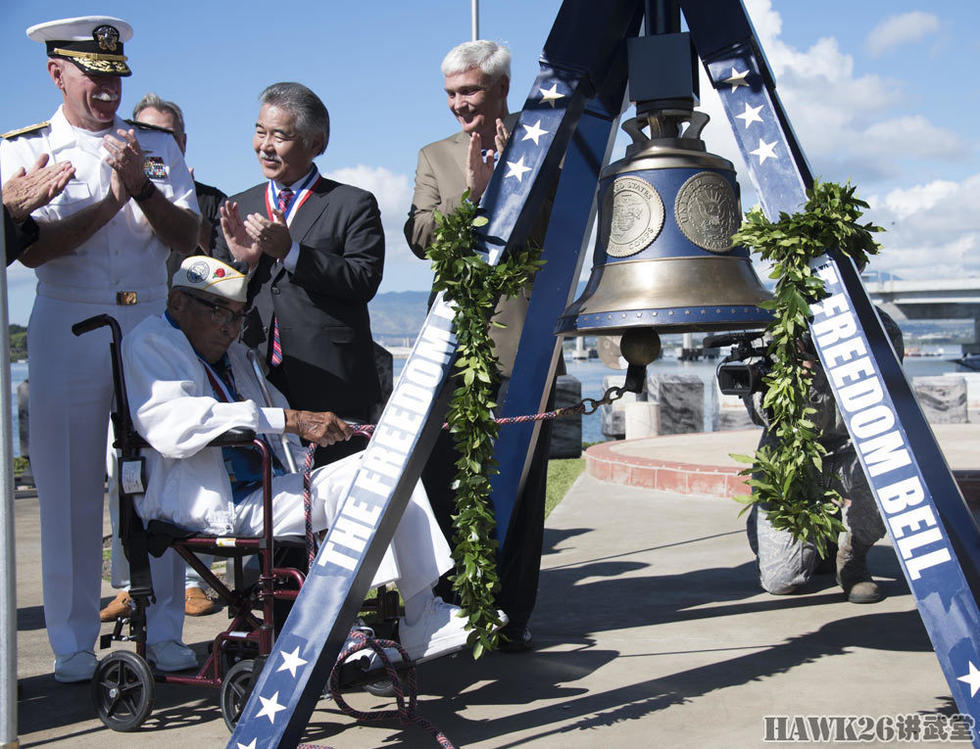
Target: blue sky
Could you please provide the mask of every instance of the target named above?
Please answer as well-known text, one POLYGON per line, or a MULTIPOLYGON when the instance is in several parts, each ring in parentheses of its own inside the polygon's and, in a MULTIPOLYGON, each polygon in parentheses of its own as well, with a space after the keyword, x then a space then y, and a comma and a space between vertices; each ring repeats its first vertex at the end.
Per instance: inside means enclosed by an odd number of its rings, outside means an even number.
MULTIPOLYGON (((0 69, 5 70, 6 103, 0 115, 0 132, 48 119, 61 99, 46 73, 43 46, 27 39, 23 29, 38 21, 99 12, 127 19, 136 31, 126 49, 134 75, 124 81, 121 111, 126 114, 145 92, 152 91, 183 106, 189 135, 187 159, 198 178, 233 194, 262 179, 250 146, 258 93, 270 82, 295 79, 312 87, 328 105, 332 121, 331 145, 318 163, 323 172, 374 191, 380 201, 389 249, 382 291, 429 289, 429 267, 409 253, 400 231, 410 203, 418 147, 454 132, 455 124, 444 99, 439 64, 447 49, 470 36, 470 2, 464 0, 344 2, 299 0, 274 6, 252 0, 142 3, 107 1, 86 5, 75 0, 49 0, 45 4, 9 3, 0 12, 0 69)), ((853 180, 873 206, 871 218, 888 227, 883 255, 873 266, 909 277, 956 277, 980 272, 980 163, 976 123, 980 114, 980 89, 970 75, 980 57, 980 4, 974 0, 859 2, 836 0, 748 0, 747 5, 777 78, 778 89, 816 175, 830 181, 853 180)), ((510 105, 520 107, 538 70, 537 59, 561 1, 482 0, 480 35, 508 43, 514 55, 510 105)), ((715 117, 705 134, 709 149, 741 164, 716 99, 702 84, 703 108, 715 117)), ((16 263, 9 272, 11 322, 26 323, 33 294, 33 273, 16 263)), ((746 209, 754 201, 747 178, 742 182, 746 209)))

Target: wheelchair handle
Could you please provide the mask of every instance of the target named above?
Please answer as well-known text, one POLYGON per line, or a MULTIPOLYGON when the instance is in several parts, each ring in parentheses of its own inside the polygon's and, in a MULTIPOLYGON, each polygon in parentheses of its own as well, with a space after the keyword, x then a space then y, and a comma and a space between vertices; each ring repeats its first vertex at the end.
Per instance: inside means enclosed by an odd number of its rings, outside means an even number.
POLYGON ((208 443, 211 446, 221 447, 226 446, 236 446, 251 445, 256 437, 255 431, 244 427, 235 427, 223 433, 208 443))
POLYGON ((74 335, 79 336, 97 329, 101 327, 107 326, 111 328, 113 339, 117 344, 121 337, 121 333, 117 321, 112 317, 106 314, 101 314, 86 319, 73 325, 71 329, 74 335))

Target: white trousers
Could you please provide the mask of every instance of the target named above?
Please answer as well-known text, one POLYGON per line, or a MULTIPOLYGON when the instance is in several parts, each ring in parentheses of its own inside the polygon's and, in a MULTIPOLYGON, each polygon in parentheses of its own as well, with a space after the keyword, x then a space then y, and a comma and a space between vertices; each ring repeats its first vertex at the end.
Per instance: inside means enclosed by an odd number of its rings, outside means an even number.
MULTIPOLYGON (((372 582, 373 586, 394 582, 406 600, 432 587, 441 575, 453 566, 451 550, 439 527, 420 481, 413 492, 372 582)), ((328 528, 338 513, 360 463, 361 454, 355 454, 314 470, 312 477, 311 521, 315 532, 328 528)), ((305 536, 305 520, 302 473, 274 477, 273 482, 273 533, 274 537, 305 536)), ((246 537, 262 535, 263 527, 262 489, 249 493, 237 506, 234 518, 234 535, 246 537)), ((169 598, 171 610, 166 618, 183 617, 184 605, 182 596, 169 598)), ((158 590, 154 571, 154 590, 158 590)))
MULTIPOLYGON (((72 324, 104 312, 116 318, 124 335, 146 316, 162 313, 164 299, 128 306, 62 301, 38 292, 28 329, 30 396, 30 456, 39 496, 41 519, 43 595, 46 625, 50 644, 56 655, 66 655, 82 650, 93 650, 100 628, 99 616, 102 560, 103 485, 108 417, 113 393, 109 351, 110 332, 106 327, 76 338, 71 332, 72 324)), ((159 604, 148 609, 148 643, 180 638, 183 617, 170 614, 170 598, 177 598, 183 606, 183 562, 170 550, 161 559, 152 559, 151 570, 159 604)))
MULTIPOLYGON (((421 483, 418 481, 373 580, 375 586, 394 582, 405 600, 432 586, 444 572, 452 567, 451 550, 438 525, 421 483)), ((361 454, 355 454, 316 469, 312 476, 312 523, 314 531, 318 532, 330 527, 340 508, 360 464, 361 454)), ((276 476, 273 481, 273 536, 305 536, 302 473, 276 476)), ((251 492, 235 509, 235 533, 244 536, 261 534, 263 525, 262 493, 261 489, 251 492)))
MULTIPOLYGON (((130 568, 123 549, 119 531, 119 502, 117 470, 118 466, 118 451, 112 448, 113 430, 110 425, 108 436, 108 446, 106 460, 107 491, 112 533, 110 566, 112 587, 118 590, 130 590, 130 568)), ((187 564, 185 570, 185 588, 196 587, 203 589, 208 587, 199 573, 187 564)), ((199 554, 201 561, 210 568, 214 562, 215 556, 199 554)))

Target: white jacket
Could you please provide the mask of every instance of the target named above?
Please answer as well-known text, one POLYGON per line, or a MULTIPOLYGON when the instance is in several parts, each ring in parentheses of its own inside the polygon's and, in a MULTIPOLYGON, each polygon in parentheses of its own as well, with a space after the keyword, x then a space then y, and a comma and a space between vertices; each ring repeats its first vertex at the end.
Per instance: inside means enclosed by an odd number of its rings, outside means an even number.
MULTIPOLYGON (((266 383, 277 408, 262 408, 256 404, 264 402, 259 384, 242 344, 234 343, 227 349, 236 388, 244 401, 228 404, 213 397, 213 391, 202 364, 183 332, 163 317, 149 317, 123 339, 122 356, 129 401, 135 428, 155 450, 144 450, 148 479, 145 496, 136 500, 136 509, 144 520, 165 519, 187 529, 218 535, 231 534, 233 513, 232 491, 220 448, 207 447, 208 443, 231 428, 241 427, 267 434, 283 433, 286 398, 270 384, 266 383), (162 498, 167 498, 166 507, 162 507, 162 498)), ((288 435, 297 464, 302 465, 305 452, 296 435, 288 435)), ((283 463, 282 446, 278 438, 268 440, 283 463)))

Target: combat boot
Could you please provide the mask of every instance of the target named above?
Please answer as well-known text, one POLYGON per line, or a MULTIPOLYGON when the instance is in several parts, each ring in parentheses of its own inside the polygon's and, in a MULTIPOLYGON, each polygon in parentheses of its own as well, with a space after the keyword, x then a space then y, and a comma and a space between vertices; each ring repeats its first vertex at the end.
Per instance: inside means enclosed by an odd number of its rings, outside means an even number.
POLYGON ((855 541, 849 532, 844 532, 839 535, 839 546, 836 559, 837 581, 842 587, 849 602, 856 603, 874 603, 882 600, 884 596, 880 589, 871 577, 867 569, 866 560, 867 553, 870 547, 855 541))

